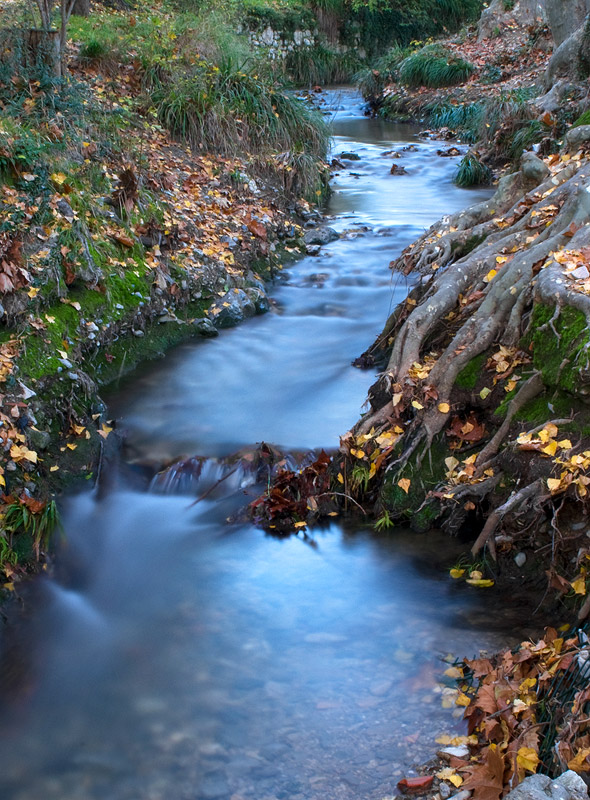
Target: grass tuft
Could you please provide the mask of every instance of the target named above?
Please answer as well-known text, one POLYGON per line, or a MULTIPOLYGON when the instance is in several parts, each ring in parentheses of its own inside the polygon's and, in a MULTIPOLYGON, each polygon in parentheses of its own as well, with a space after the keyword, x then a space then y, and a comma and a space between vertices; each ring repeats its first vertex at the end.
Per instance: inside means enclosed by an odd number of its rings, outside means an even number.
POLYGON ((492 179, 492 174, 489 168, 479 160, 473 152, 468 152, 459 164, 457 172, 454 177, 453 181, 458 186, 464 188, 489 184, 492 179))
POLYGON ((399 73, 399 82, 409 87, 419 87, 438 88, 457 85, 465 82, 475 70, 474 66, 468 62, 458 57, 438 44, 431 44, 413 53, 401 63, 399 73))

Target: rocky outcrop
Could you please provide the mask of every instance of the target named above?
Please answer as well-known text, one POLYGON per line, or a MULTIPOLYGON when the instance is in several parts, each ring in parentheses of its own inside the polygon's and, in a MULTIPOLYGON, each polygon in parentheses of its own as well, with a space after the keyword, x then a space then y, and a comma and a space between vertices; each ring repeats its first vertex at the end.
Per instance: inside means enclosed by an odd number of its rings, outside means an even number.
POLYGON ((580 26, 564 41, 560 45, 554 53, 547 68, 544 81, 546 90, 550 90, 559 78, 574 81, 587 77, 590 71, 590 46, 588 21, 580 26))

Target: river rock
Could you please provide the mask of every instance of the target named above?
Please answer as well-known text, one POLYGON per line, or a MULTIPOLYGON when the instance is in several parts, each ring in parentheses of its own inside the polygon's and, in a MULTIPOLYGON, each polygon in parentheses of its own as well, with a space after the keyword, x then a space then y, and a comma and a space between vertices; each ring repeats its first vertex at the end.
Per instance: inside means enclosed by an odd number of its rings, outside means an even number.
POLYGON ((339 155, 340 160, 341 159, 359 161, 361 160, 359 155, 353 152, 344 152, 339 155))
POLYGON ((323 246, 340 238, 338 233, 334 229, 327 226, 322 226, 306 232, 304 236, 304 241, 305 245, 318 245, 323 246))
POLYGON ((407 174, 407 171, 404 166, 399 165, 394 163, 391 167, 390 172, 391 175, 402 175, 407 174))
POLYGON ((313 245, 307 245, 306 248, 306 254, 310 256, 317 256, 319 255, 321 250, 321 246, 317 244, 313 245))
POLYGON ((51 439, 50 434, 46 431, 30 428, 27 433, 31 447, 35 450, 46 450, 50 443, 51 439))
POLYGON ((451 794, 451 790, 448 784, 442 781, 439 786, 439 794, 442 800, 448 800, 451 794))
POLYGON ((449 761, 453 758, 465 759, 469 758, 470 754, 469 748, 465 745, 461 745, 457 746, 448 746, 440 749, 437 754, 440 758, 449 761))
POLYGON ((219 335, 219 332, 212 322, 206 318, 194 319, 193 324, 199 334, 205 337, 215 337, 219 335))
POLYGON ((256 314, 266 314, 270 309, 270 303, 265 291, 257 287, 251 287, 244 290, 254 305, 256 314))
POLYGON ((255 305, 243 289, 233 289, 222 296, 212 305, 210 310, 211 318, 217 328, 226 328, 235 326, 247 318, 254 316, 256 313, 255 305))
POLYGON ((549 776, 538 774, 529 776, 506 796, 506 800, 588 800, 588 789, 582 778, 573 771, 569 770, 552 781, 549 776))

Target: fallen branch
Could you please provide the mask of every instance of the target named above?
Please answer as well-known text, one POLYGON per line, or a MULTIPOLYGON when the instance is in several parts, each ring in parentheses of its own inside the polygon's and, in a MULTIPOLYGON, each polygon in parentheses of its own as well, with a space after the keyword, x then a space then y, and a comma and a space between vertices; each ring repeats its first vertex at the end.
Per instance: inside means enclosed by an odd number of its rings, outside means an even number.
POLYGON ((501 506, 490 514, 483 529, 472 547, 471 552, 475 557, 487 543, 494 533, 498 525, 506 514, 507 514, 523 505, 536 495, 540 496, 543 488, 542 480, 539 478, 519 491, 515 493, 501 506))

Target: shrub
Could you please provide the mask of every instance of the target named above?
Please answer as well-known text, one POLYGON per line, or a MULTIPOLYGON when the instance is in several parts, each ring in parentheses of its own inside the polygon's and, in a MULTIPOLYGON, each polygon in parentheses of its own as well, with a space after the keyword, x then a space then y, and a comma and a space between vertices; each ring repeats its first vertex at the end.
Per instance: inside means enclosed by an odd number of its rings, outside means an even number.
POLYGON ((468 152, 459 164, 457 172, 454 177, 453 180, 456 185, 464 188, 488 184, 492 181, 492 174, 489 168, 479 160, 477 156, 472 152, 468 152))
POLYGON ((590 110, 585 110, 572 124, 572 128, 577 127, 584 125, 590 125, 590 110))
POLYGON ((439 45, 433 44, 425 47, 409 56, 400 64, 399 79, 402 84, 411 87, 425 86, 431 88, 437 88, 456 85, 465 82, 475 70, 474 66, 468 62, 456 56, 439 45))
POLYGON ((296 48, 287 55, 284 66, 286 72, 293 83, 299 86, 309 86, 341 83, 350 81, 358 70, 361 62, 354 52, 349 51, 341 53, 322 45, 306 48, 296 48))

